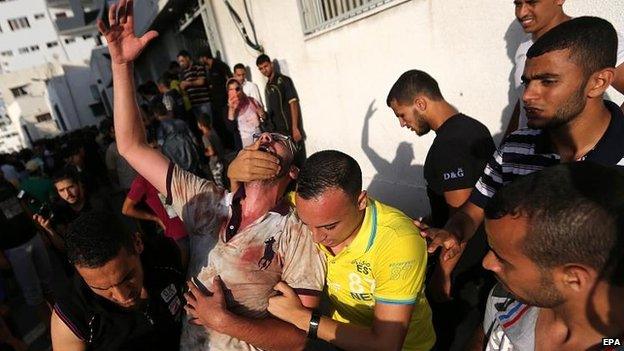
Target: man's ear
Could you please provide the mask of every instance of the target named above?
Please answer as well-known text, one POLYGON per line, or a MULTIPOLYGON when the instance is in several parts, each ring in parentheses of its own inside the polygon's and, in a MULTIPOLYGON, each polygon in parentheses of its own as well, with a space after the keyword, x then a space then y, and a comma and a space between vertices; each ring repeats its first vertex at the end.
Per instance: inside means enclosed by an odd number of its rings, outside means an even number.
POLYGON ((367 192, 364 190, 359 193, 357 200, 357 205, 359 210, 365 210, 368 204, 368 199, 367 192))
POLYGON ((591 75, 586 86, 587 92, 587 96, 591 98, 601 98, 607 89, 613 82, 615 78, 615 68, 609 67, 596 72, 591 75))
POLYGON ((553 277, 558 280, 562 287, 568 291, 579 292, 592 288, 598 276, 594 270, 586 266, 578 264, 569 264, 559 268, 556 268, 553 273, 553 277))
POLYGON ((138 232, 134 232, 136 233, 132 234, 133 246, 134 244, 135 253, 139 255, 143 252, 144 248, 144 244, 140 233, 138 232))
POLYGON ((421 96, 419 96, 414 99, 414 105, 421 113, 425 111, 426 111, 428 103, 426 99, 421 96))

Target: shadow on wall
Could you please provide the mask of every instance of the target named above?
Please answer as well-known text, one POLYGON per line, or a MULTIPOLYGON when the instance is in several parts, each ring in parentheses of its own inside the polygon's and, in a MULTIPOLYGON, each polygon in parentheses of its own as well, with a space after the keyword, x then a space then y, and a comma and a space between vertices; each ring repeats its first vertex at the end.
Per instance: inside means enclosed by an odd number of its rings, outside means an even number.
POLYGON ((413 218, 428 215, 428 201, 425 190, 422 165, 411 165, 414 158, 413 144, 406 142, 399 143, 393 161, 388 161, 381 157, 369 144, 369 130, 370 120, 377 110, 374 106, 376 100, 372 100, 364 118, 364 123, 361 140, 361 147, 374 167, 376 172, 367 189, 371 197, 399 209, 413 218))
POLYGON ((493 133, 493 138, 496 145, 499 145, 510 120, 518 99, 515 88, 514 74, 515 66, 515 55, 520 43, 526 39, 526 35, 517 20, 513 20, 510 24, 504 36, 504 39, 506 43, 506 48, 507 56, 514 65, 510 71, 508 77, 509 86, 508 91, 508 102, 506 107, 501 111, 501 130, 496 133, 493 133))

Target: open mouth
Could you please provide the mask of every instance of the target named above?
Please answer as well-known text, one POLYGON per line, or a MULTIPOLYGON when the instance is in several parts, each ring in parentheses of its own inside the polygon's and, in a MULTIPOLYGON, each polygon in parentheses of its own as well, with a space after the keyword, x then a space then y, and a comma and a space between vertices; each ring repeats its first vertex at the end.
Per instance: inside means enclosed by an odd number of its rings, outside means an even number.
POLYGON ((520 19, 519 21, 523 27, 527 27, 534 23, 534 22, 533 18, 522 18, 524 19, 520 19))

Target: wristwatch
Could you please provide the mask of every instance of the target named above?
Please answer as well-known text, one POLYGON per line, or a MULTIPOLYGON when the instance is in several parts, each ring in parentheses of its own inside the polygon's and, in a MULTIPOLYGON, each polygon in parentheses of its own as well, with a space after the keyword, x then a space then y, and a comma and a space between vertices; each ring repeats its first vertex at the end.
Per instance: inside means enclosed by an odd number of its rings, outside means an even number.
POLYGON ((311 318, 309 323, 309 327, 307 335, 308 338, 313 339, 317 339, 317 333, 321 317, 321 312, 317 309, 313 309, 312 312, 311 318))

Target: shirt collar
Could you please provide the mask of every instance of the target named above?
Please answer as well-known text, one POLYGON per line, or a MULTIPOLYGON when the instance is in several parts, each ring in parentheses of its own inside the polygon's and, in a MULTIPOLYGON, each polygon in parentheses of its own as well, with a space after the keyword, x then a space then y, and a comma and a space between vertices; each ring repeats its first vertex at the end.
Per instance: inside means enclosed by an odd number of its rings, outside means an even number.
MULTIPOLYGON (((359 230, 352 242, 339 253, 335 256, 348 253, 364 254, 370 250, 375 241, 377 230, 377 209, 376 202, 369 198, 364 218, 359 230)), ((331 254, 329 250, 323 245, 319 244, 318 246, 327 254, 331 254)))
POLYGON ((622 142, 624 139, 624 114, 618 105, 612 102, 607 100, 604 101, 606 107, 612 115, 607 129, 593 150, 588 153, 586 159, 589 160, 594 161, 600 164, 611 165, 617 164, 624 156, 624 148, 622 142))
POLYGON ((506 304, 503 310, 499 311, 496 316, 500 326, 504 331, 505 335, 511 340, 514 346, 521 350, 533 350, 535 339, 535 329, 539 308, 522 303, 514 299, 513 302, 506 304))
MULTIPOLYGON (((602 164, 606 164, 613 165, 623 158, 624 154, 624 148, 620 140, 624 140, 624 114, 618 105, 608 100, 604 100, 604 104, 611 114, 611 119, 607 129, 594 148, 586 156, 586 160, 590 160, 602 164)), ((535 144, 535 152, 541 154, 555 153, 549 135, 541 129, 535 144)))

